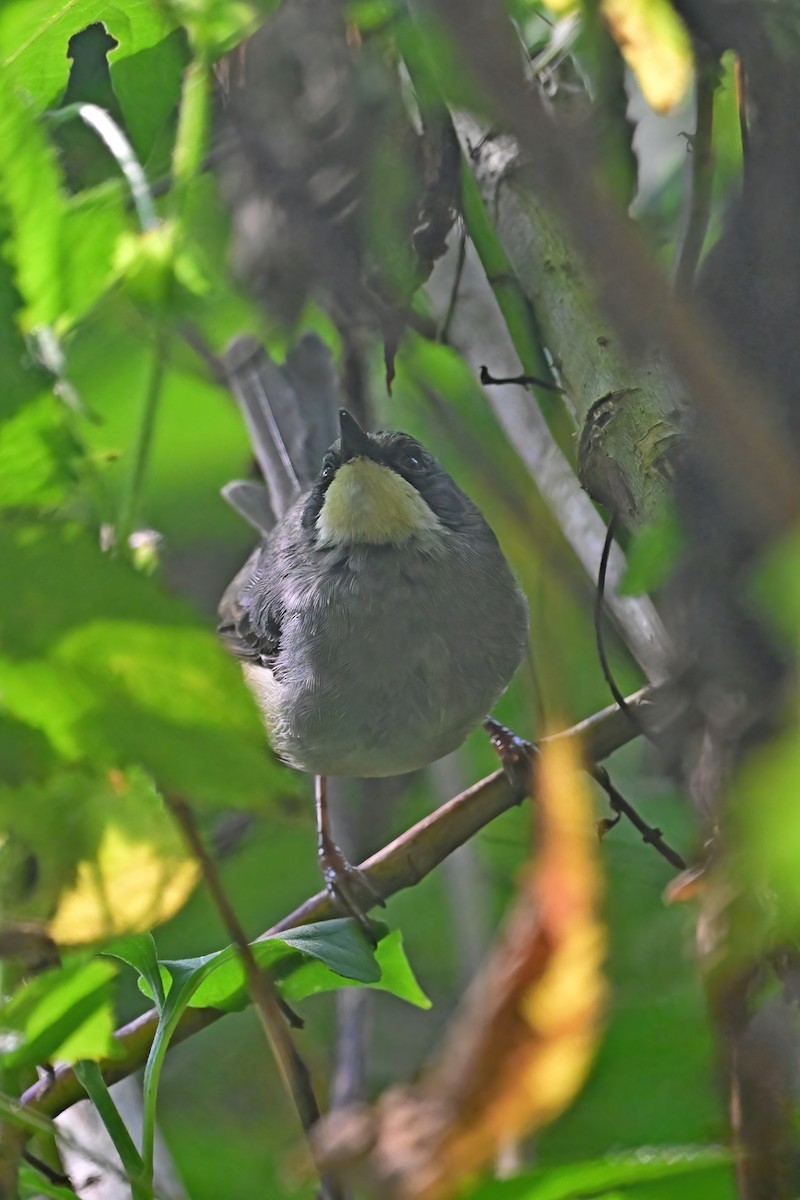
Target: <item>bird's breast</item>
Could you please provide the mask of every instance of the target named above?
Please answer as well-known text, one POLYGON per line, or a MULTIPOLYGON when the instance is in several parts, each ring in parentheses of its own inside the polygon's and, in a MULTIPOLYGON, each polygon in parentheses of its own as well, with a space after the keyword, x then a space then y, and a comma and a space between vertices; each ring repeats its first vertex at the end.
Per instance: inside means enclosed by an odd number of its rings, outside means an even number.
POLYGON ((463 564, 427 557, 399 555, 396 551, 381 555, 362 554, 331 571, 320 573, 288 603, 275 669, 248 667, 249 681, 260 702, 275 751, 292 765, 318 774, 364 776, 401 774, 431 762, 454 749, 487 713, 506 686, 522 655, 528 619, 507 566, 509 586, 487 588, 474 578, 464 577, 463 564))

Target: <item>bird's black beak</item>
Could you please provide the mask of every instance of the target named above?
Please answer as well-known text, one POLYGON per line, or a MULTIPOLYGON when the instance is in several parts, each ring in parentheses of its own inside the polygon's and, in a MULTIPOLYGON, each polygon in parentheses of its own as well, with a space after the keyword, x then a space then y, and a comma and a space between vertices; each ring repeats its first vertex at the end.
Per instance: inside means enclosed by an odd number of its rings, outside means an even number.
POLYGON ((341 438, 341 455, 343 464, 357 457, 371 457, 374 452, 374 448, 368 436, 348 410, 341 408, 339 412, 339 418, 341 438))

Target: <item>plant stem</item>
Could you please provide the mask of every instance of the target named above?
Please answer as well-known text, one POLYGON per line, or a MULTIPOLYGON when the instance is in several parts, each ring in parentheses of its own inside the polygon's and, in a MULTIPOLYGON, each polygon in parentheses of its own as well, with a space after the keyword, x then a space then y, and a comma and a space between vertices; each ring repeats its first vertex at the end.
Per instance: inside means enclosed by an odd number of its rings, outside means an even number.
POLYGON ((117 547, 125 547, 129 537, 135 528, 140 516, 143 487, 152 446, 157 411, 162 388, 167 358, 168 331, 157 313, 155 325, 155 340, 153 356, 148 377, 134 452, 132 468, 122 498, 117 525, 117 547))

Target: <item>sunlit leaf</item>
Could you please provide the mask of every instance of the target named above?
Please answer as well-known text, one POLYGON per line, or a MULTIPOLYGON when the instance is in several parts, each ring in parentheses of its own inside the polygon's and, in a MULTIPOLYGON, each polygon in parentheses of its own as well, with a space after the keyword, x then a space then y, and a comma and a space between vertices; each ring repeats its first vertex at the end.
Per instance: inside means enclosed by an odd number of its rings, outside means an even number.
POLYGON ((98 775, 87 771, 62 769, 41 783, 31 781, 17 788, 0 788, 0 881, 7 918, 42 921, 57 945, 89 943, 152 927, 170 917, 185 901, 196 881, 197 869, 150 778, 143 771, 113 771, 98 775))
POLYGON ((71 324, 87 312, 112 283, 114 258, 118 241, 132 225, 133 219, 127 207, 128 193, 123 187, 113 181, 98 187, 85 190, 70 199, 64 211, 62 232, 64 261, 63 274, 66 289, 62 322, 68 318, 71 324))
MULTIPOLYGON (((393 940, 388 957, 392 964, 384 980, 379 951, 377 955, 356 923, 350 919, 336 919, 306 926, 251 943, 253 954, 260 966, 269 968, 272 977, 284 995, 293 1000, 341 986, 346 983, 395 990, 395 984, 401 984, 397 994, 413 1003, 427 1006, 427 1001, 413 978, 409 967, 398 968, 397 958, 402 954, 398 939, 393 940)), ((211 1006, 232 1009, 243 1008, 248 999, 243 970, 235 947, 229 946, 220 952, 195 959, 173 960, 160 963, 166 993, 145 1071, 144 1084, 145 1111, 154 1114, 161 1070, 168 1045, 186 1008, 211 1006)), ((152 996, 146 977, 142 975, 139 986, 152 996)))
MULTIPOLYGON (((429 1002, 419 987, 402 949, 402 940, 398 931, 386 934, 375 951, 351 919, 335 919, 301 927, 250 944, 258 964, 266 967, 286 998, 295 1001, 345 985, 368 986, 389 992, 419 1007, 429 1007, 429 1002)), ((229 946, 221 951, 196 959, 165 961, 160 968, 174 983, 168 994, 170 1012, 176 1004, 194 1007, 241 1008, 248 1002, 244 973, 235 947, 229 946)), ((142 973, 146 993, 152 994, 152 986, 142 973)))
MULTIPOLYGON (((602 972, 606 936, 598 915, 601 885, 590 799, 574 746, 558 742, 544 749, 535 786, 540 832, 536 863, 527 872, 504 930, 451 1025, 439 1055, 415 1087, 387 1092, 373 1114, 375 1147, 369 1162, 375 1192, 381 1194, 390 1178, 398 1195, 424 1200, 441 1200, 454 1194, 462 1181, 494 1157, 504 1145, 553 1119, 572 1100, 586 1076, 597 1043, 606 992, 602 972)), ((347 1163, 348 1113, 338 1115, 328 1143, 324 1126, 318 1142, 321 1155, 340 1169, 347 1163)), ((353 1116, 357 1141, 364 1136, 364 1113, 353 1116)))
POLYGON ((148 933, 132 934, 115 940, 113 944, 105 949, 104 953, 120 959, 134 968, 144 981, 159 1010, 163 1007, 164 1000, 163 981, 155 944, 152 934, 148 933))
POLYGON ((97 850, 91 859, 79 863, 74 885, 61 896, 57 909, 49 924, 49 932, 58 944, 90 943, 128 932, 147 930, 169 918, 184 904, 198 880, 198 865, 187 853, 180 835, 152 789, 128 788, 122 780, 121 790, 111 797, 106 821, 97 850))
POLYGON ((624 57, 636 76, 648 103, 659 113, 667 113, 685 96, 692 80, 693 58, 689 34, 669 0, 601 0, 601 10, 624 57))
POLYGON ((46 510, 58 505, 75 485, 74 462, 79 452, 78 444, 67 427, 64 403, 52 394, 45 394, 25 406, 5 422, 0 423, 0 508, 27 506, 46 510))
MULTIPOLYGON (((689 34, 669 0, 600 0, 600 9, 626 61, 636 76, 645 98, 655 111, 666 114, 686 95, 692 78, 693 58, 689 34)), ((578 0, 545 0, 547 7, 560 15, 581 9, 578 0)))
POLYGON ((67 54, 70 38, 90 25, 100 22, 119 44, 112 54, 112 60, 118 63, 128 56, 137 55, 160 42, 175 26, 164 5, 143 0, 76 0, 54 6, 51 0, 6 0, 0 8, 0 62, 4 75, 25 91, 39 111, 54 105, 66 87, 71 62, 67 54))
POLYGON ((81 1058, 100 1058, 113 1052, 113 982, 118 967, 107 961, 93 959, 89 962, 80 961, 47 971, 19 989, 0 1010, 0 1028, 2 1035, 1 1062, 9 1069, 58 1061, 74 1062, 81 1058))
MULTIPOLYGON (((171 134, 169 124, 175 113, 179 100, 182 74, 189 60, 185 34, 171 25, 165 6, 152 4, 164 24, 156 31, 164 35, 144 46, 139 38, 132 42, 122 39, 119 46, 108 54, 112 86, 125 118, 125 129, 136 153, 145 165, 159 138, 171 134)), ((113 33, 116 26, 112 24, 109 31, 113 33)))
POLYGON ((220 648, 209 621, 204 628, 186 605, 167 595, 154 580, 103 554, 80 529, 63 526, 29 528, 6 523, 0 531, 0 557, 16 587, 3 590, 0 602, 0 680, 3 705, 10 715, 44 732, 57 753, 71 762, 90 762, 94 768, 143 767, 163 789, 218 805, 258 807, 268 804, 277 779, 289 791, 296 780, 272 762, 255 708, 243 685, 238 666, 220 648))
POLYGON ((27 328, 53 323, 62 311, 63 304, 61 235, 65 204, 60 171, 53 148, 31 109, 12 88, 9 79, 0 72, 0 200, 8 215, 14 236, 11 244, 16 287, 25 303, 24 321, 27 328))
POLYGON ((44 124, 6 82, 0 82, 0 193, 13 233, 13 267, 16 287, 25 304, 20 320, 27 331, 47 324, 64 328, 89 310, 111 281, 113 257, 117 240, 133 220, 125 209, 125 191, 115 184, 92 189, 70 198, 66 194, 57 157, 44 124))

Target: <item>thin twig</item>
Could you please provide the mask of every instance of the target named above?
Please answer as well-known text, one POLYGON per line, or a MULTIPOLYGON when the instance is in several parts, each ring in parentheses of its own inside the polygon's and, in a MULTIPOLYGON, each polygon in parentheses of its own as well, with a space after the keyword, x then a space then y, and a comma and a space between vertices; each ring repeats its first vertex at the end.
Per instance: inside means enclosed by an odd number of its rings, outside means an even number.
POLYGON ((168 351, 168 333, 164 324, 157 318, 155 324, 155 336, 154 355, 150 369, 136 442, 133 454, 133 465, 122 498, 117 527, 117 546, 123 549, 139 518, 143 486, 152 445, 156 416, 164 378, 168 351))
POLYGON ((630 821, 642 836, 643 841, 651 846, 668 862, 679 870, 686 870, 686 864, 682 857, 664 840, 661 830, 647 824, 631 803, 625 799, 612 783, 606 769, 596 764, 588 768, 589 772, 607 795, 611 806, 615 813, 623 815, 630 821))
POLYGON ((746 173, 749 153, 749 126, 747 112, 747 78, 743 62, 737 55, 734 65, 734 76, 736 92, 736 96, 744 170, 746 173))
POLYGON ((481 365, 479 373, 480 383, 485 386, 492 385, 530 385, 543 388, 554 392, 563 393, 563 389, 552 382, 530 374, 520 374, 515 376, 499 378, 492 375, 485 365, 481 365))
POLYGON ((710 216, 714 170, 713 141, 713 122, 714 98, 719 76, 717 62, 710 61, 708 51, 695 47, 695 100, 696 114, 695 131, 690 142, 690 161, 691 165, 687 217, 675 273, 675 288, 679 295, 687 295, 691 292, 695 274, 707 233, 710 216))
MULTIPOLYGON (((418 883, 456 849, 502 813, 520 803, 525 793, 513 788, 504 772, 500 769, 446 803, 360 865, 375 889, 385 898, 418 883)), ((615 703, 554 737, 577 741, 587 762, 597 762, 633 740, 638 732, 615 703)), ((115 1032, 115 1055, 101 1062, 104 1077, 109 1084, 136 1072, 145 1063, 158 1022, 157 1011, 149 1010, 115 1032)), ((50 1079, 41 1079, 24 1093, 20 1101, 24 1112, 55 1115, 84 1097, 71 1066, 59 1065, 50 1079)), ((261 936, 266 937, 337 915, 331 898, 324 890, 311 897, 261 936)), ((224 1015, 223 1010, 190 1008, 183 1014, 170 1046, 198 1033, 224 1015)), ((645 717, 658 696, 658 689, 644 688, 627 699, 628 708, 645 717)), ((374 896, 365 890, 360 899, 366 911, 374 904, 374 896)))
MULTIPOLYGON (((603 630, 603 612, 607 571, 611 548, 613 544, 617 521, 613 514, 609 522, 601 554, 594 604, 594 626, 597 655, 607 684, 621 711, 635 724, 635 718, 613 675, 606 651, 603 630)), ((639 728, 636 732, 646 732, 639 728)))
MULTIPOLYGON (((214 861, 206 849, 189 805, 180 798, 167 795, 166 802, 202 872, 207 888, 233 944, 236 948, 245 973, 248 991, 287 1092, 297 1112, 303 1131, 307 1135, 320 1116, 320 1110, 313 1088, 310 1073, 291 1037, 276 988, 266 973, 259 967, 242 926, 223 887, 214 861)), ((323 1183, 331 1199, 336 1195, 330 1184, 323 1183)), ((312 1158, 313 1150, 309 1141, 312 1158)))
POLYGON ((438 341, 444 344, 448 344, 450 329, 455 313, 458 295, 466 259, 467 233, 466 226, 462 224, 459 241, 456 264, 450 294, 448 305, 438 336, 438 341))
POLYGON ((22 1155, 23 1160, 40 1174, 49 1182, 54 1185, 72 1188, 72 1183, 68 1175, 52 1167, 46 1162, 29 1151, 25 1150, 22 1155))

